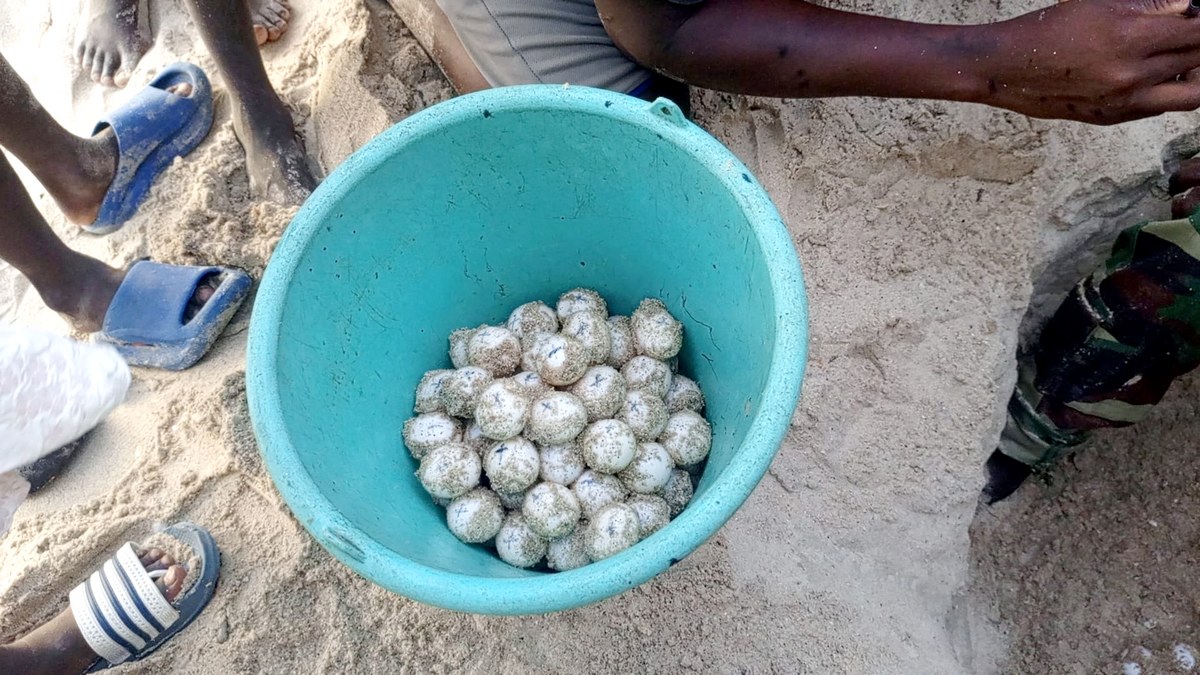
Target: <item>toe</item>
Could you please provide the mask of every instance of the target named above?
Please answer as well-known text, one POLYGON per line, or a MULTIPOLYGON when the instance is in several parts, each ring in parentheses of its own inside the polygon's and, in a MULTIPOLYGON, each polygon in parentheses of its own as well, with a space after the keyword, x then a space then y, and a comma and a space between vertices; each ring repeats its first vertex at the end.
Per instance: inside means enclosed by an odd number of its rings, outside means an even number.
POLYGON ((168 91, 177 96, 185 98, 191 96, 193 89, 191 84, 187 82, 182 82, 168 87, 168 91))
POLYGON ((83 49, 80 58, 80 66, 82 70, 90 72, 92 68, 96 49, 90 45, 86 45, 83 49))
POLYGON ((162 549, 152 548, 150 549, 140 549, 138 552, 139 561, 143 566, 147 566, 155 562, 163 555, 162 549))
POLYGON ((172 601, 179 595, 186 576, 186 570, 182 565, 174 564, 168 568, 166 573, 158 582, 165 598, 169 601, 172 601))
POLYGON ((253 28, 254 33, 257 44, 261 46, 268 41, 269 35, 267 28, 264 26, 255 24, 253 28))
POLYGON ((114 75, 120 64, 120 57, 117 55, 109 55, 104 60, 101 72, 101 83, 106 86, 115 86, 114 75))
POLYGON ((91 48, 91 46, 86 41, 78 43, 75 54, 76 60, 80 65, 84 64, 86 56, 91 48))
POLYGON ((1195 188, 1174 196, 1172 200, 1172 213, 1175 218, 1185 218, 1190 216, 1200 210, 1200 189, 1195 188))
POLYGON ((113 85, 119 88, 123 88, 127 85, 131 78, 131 72, 124 69, 120 69, 115 72, 113 79, 113 85))
POLYGON ((93 55, 91 71, 91 79, 95 82, 99 82, 102 76, 105 59, 105 54, 99 50, 93 55))

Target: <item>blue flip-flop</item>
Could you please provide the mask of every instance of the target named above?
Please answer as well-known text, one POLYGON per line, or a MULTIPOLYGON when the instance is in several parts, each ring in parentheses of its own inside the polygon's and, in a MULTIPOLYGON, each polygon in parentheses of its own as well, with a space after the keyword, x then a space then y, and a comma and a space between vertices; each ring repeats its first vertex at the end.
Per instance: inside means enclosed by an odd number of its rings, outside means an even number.
POLYGON ((213 105, 211 84, 203 71, 193 64, 176 63, 166 68, 145 88, 129 101, 100 121, 93 130, 93 135, 111 127, 117 141, 119 154, 116 174, 103 200, 96 220, 83 228, 93 234, 107 234, 119 229, 138 209, 158 175, 177 157, 186 155, 202 142, 209 132, 213 119, 213 105), (191 85, 192 93, 184 98, 166 91, 169 87, 185 82, 191 85))
POLYGON ((195 620, 209 603, 215 593, 220 573, 220 552, 210 532, 196 525, 185 522, 168 527, 164 532, 189 547, 198 559, 198 569, 187 569, 186 574, 194 580, 191 586, 173 602, 168 602, 155 585, 156 578, 165 575, 165 570, 147 572, 138 557, 132 543, 123 544, 116 554, 70 593, 70 606, 77 625, 88 644, 101 658, 86 672, 95 672, 146 658, 195 620))
POLYGON ((249 292, 253 281, 247 273, 237 268, 212 266, 208 267, 169 265, 143 260, 130 267, 110 304, 100 332, 93 334, 93 340, 112 344, 130 365, 182 371, 199 361, 215 342, 249 292), (215 276, 218 282, 211 298, 189 319, 185 318, 191 300, 200 284, 215 276))

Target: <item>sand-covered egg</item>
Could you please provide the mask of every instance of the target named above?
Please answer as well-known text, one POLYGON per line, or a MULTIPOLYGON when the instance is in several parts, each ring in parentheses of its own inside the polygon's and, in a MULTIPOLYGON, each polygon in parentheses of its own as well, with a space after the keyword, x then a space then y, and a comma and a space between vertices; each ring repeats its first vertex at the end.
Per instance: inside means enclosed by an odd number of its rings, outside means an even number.
POLYGON ((549 392, 553 389, 550 385, 546 384, 536 372, 532 371, 522 371, 513 376, 509 379, 521 394, 532 401, 549 392))
POLYGON ((605 419, 592 423, 585 428, 579 439, 579 444, 582 451, 584 460, 590 468, 601 473, 614 474, 626 468, 635 457, 638 447, 637 439, 632 429, 625 422, 614 419, 605 419))
POLYGON ((629 390, 618 414, 618 418, 626 422, 633 431, 638 440, 645 441, 658 439, 666 427, 668 416, 665 404, 662 399, 644 390, 629 390))
POLYGON ((415 391, 414 412, 419 413, 431 413, 444 411, 444 406, 441 399, 441 389, 445 378, 455 371, 448 369, 439 369, 427 372, 420 381, 415 391))
POLYGON ((708 455, 711 447, 712 437, 710 424, 700 415, 690 410, 686 410, 670 415, 660 441, 677 465, 682 466, 691 466, 703 461, 708 455))
POLYGON ((634 509, 623 503, 613 503, 601 509, 589 523, 586 536, 589 557, 594 561, 603 560, 627 549, 636 544, 641 538, 640 525, 638 516, 634 509))
POLYGON ((670 510, 670 517, 674 518, 681 513, 692 499, 694 491, 690 476, 686 471, 675 469, 660 494, 669 506, 670 510))
POLYGON ((496 492, 511 494, 522 492, 536 482, 540 471, 540 459, 536 447, 529 441, 521 437, 515 437, 495 444, 484 455, 484 470, 492 487, 496 492))
POLYGON ((520 341, 514 333, 506 328, 491 326, 481 326, 471 336, 468 342, 468 359, 471 365, 485 369, 495 377, 506 377, 516 373, 521 362, 522 350, 520 341))
POLYGON ((506 517, 495 539, 497 553, 504 562, 517 567, 526 568, 536 565, 547 553, 548 541, 532 530, 520 512, 512 512, 506 517))
POLYGON ((630 497, 625 503, 634 510, 638 517, 641 533, 641 538, 644 539, 666 526, 671 521, 670 508, 665 500, 659 495, 639 494, 630 497))
POLYGON ((562 321, 572 314, 583 311, 592 311, 608 315, 607 303, 601 295, 594 290, 582 288, 575 288, 564 293, 559 297, 556 308, 559 319, 562 321))
POLYGON ((591 518, 601 509, 610 504, 623 501, 629 493, 615 476, 601 473, 586 469, 571 487, 579 502, 585 518, 591 518))
POLYGON ((540 536, 550 539, 565 536, 573 532, 581 516, 581 507, 577 498, 568 487, 553 482, 544 482, 534 486, 527 492, 522 507, 522 511, 530 528, 540 536))
POLYGON ((462 439, 463 430, 460 422, 444 413, 436 412, 419 415, 408 419, 405 423, 403 429, 403 441, 414 458, 420 460, 429 452, 439 447, 462 439))
POLYGON ((610 355, 611 347, 611 330, 607 322, 606 314, 594 311, 580 311, 570 315, 563 321, 562 334, 573 337, 583 345, 588 355, 589 365, 598 365, 606 363, 610 355))
POLYGON ((470 365, 468 346, 470 340, 477 329, 473 328, 460 328, 452 332, 449 337, 449 355, 453 366, 457 369, 464 368, 470 365))
POLYGON ((657 442, 644 442, 639 444, 636 455, 626 468, 619 472, 618 477, 626 488, 634 493, 647 494, 655 493, 663 489, 675 468, 675 463, 665 448, 657 442))
POLYGON ((585 566, 591 562, 587 547, 586 522, 581 522, 571 534, 549 541, 546 558, 547 566, 556 571, 567 571, 585 566))
POLYGON ((491 383, 480 395, 474 413, 475 422, 486 437, 496 440, 503 440, 519 435, 524 429, 529 415, 530 401, 510 380, 498 380, 491 383))
POLYGON ((677 373, 672 376, 670 387, 665 398, 665 402, 669 413, 676 413, 686 409, 699 413, 703 410, 705 403, 702 391, 695 381, 683 375, 677 373))
POLYGON ((642 301, 631 317, 632 334, 639 354, 665 361, 676 356, 682 347, 682 324, 674 318, 660 300, 651 298, 642 301))
POLYGON ((536 371, 544 382, 555 387, 563 387, 573 384, 582 376, 589 366, 589 360, 587 350, 581 342, 573 337, 561 335, 540 336, 533 347, 533 364, 536 371))
POLYGON ((446 508, 447 525, 453 534, 463 542, 476 544, 487 542, 497 535, 504 520, 505 512, 498 497, 492 490, 485 488, 476 488, 452 500, 446 508))
POLYGON ((452 499, 464 494, 479 484, 481 469, 481 462, 479 456, 464 444, 455 442, 441 446, 429 452, 422 458, 417 474, 418 478, 423 486, 430 495, 437 498, 452 499))
POLYGON ((540 476, 542 480, 568 486, 575 482, 586 468, 582 454, 575 442, 553 445, 540 447, 540 476))
POLYGON ((637 349, 633 337, 630 317, 614 316, 608 319, 610 331, 610 353, 606 362, 609 366, 619 370, 631 359, 637 355, 637 349))
POLYGON ((567 443, 575 439, 587 424, 587 411, 582 401, 577 397, 567 392, 554 391, 534 401, 531 406, 528 423, 526 427, 526 437, 539 444, 552 445, 567 443))
POLYGON ((493 377, 490 372, 481 368, 468 366, 456 370, 444 378, 441 389, 441 401, 447 413, 456 417, 468 418, 473 415, 479 396, 485 388, 493 382, 493 377))
POLYGON ((577 382, 571 386, 570 391, 584 403, 588 414, 588 420, 592 422, 615 416, 620 409, 627 393, 624 377, 614 368, 604 365, 590 367, 577 382))
POLYGON ((637 356, 627 362, 621 370, 621 374, 624 379, 627 390, 644 390, 661 399, 665 399, 670 387, 673 377, 670 367, 666 363, 647 356, 637 356))
POLYGON ((506 327, 520 338, 530 337, 541 334, 553 334, 558 332, 560 326, 558 317, 554 309, 540 301, 533 301, 517 307, 510 315, 506 323, 506 327))

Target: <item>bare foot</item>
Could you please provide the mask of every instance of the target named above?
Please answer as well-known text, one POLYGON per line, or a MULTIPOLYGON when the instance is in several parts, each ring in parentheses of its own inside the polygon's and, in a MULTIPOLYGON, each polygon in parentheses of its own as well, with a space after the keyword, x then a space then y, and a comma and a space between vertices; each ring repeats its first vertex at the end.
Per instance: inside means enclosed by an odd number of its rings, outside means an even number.
POLYGON ((86 0, 81 26, 84 33, 77 42, 76 55, 82 70, 89 72, 92 80, 108 86, 124 87, 128 82, 133 69, 149 47, 150 39, 139 29, 138 12, 138 0, 86 0))
MULTIPOLYGON (((14 642, 0 646, 0 670, 14 673, 19 672, 33 675, 83 672, 100 658, 90 648, 79 629, 70 608, 14 642)), ((169 602, 173 602, 182 590, 187 572, 185 568, 159 548, 138 551, 139 559, 148 572, 163 571, 167 572, 155 582, 157 588, 169 602)))
POLYGON ((287 0, 247 0, 251 15, 256 42, 260 45, 279 40, 287 30, 290 16, 291 8, 287 0))
POLYGON ((235 100, 234 130, 245 151, 248 175, 252 192, 259 197, 287 204, 298 204, 304 201, 316 187, 317 182, 309 167, 305 150, 294 130, 293 121, 288 110, 273 92, 268 92, 270 98, 255 102, 253 109, 235 100))

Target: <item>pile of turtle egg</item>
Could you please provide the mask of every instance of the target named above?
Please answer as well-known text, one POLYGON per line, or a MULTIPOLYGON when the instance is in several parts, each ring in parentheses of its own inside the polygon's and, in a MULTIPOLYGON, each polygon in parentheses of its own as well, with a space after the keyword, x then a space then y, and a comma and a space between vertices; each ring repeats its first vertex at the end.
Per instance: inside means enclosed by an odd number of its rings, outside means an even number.
POLYGON ((429 371, 416 387, 415 415, 404 424, 403 442, 420 464, 416 475, 426 490, 445 509, 448 528, 463 542, 493 545, 501 560, 520 568, 544 564, 557 572, 574 569, 619 553, 664 527, 686 507, 711 445, 711 428, 703 416, 704 397, 697 383, 675 371, 683 337, 682 326, 658 299, 644 299, 630 317, 609 316, 606 302, 595 290, 577 289, 564 293, 553 308, 539 301, 517 306, 504 325, 455 330, 449 338, 452 369, 429 371))

